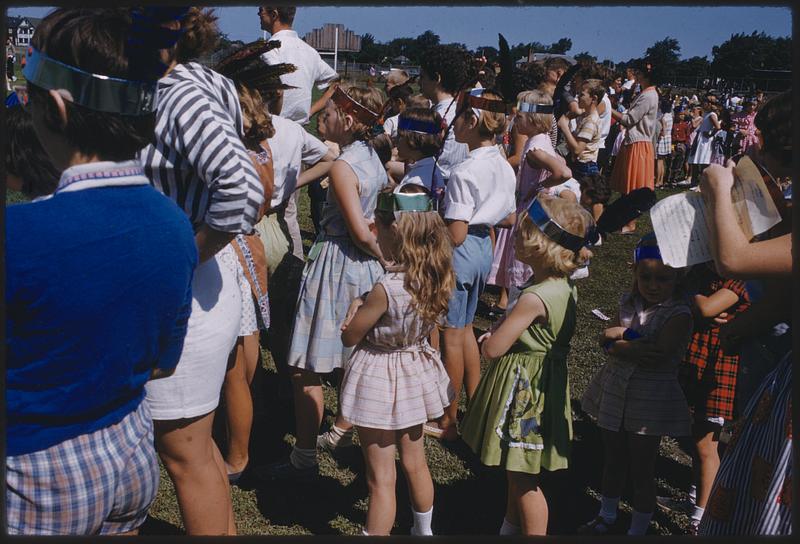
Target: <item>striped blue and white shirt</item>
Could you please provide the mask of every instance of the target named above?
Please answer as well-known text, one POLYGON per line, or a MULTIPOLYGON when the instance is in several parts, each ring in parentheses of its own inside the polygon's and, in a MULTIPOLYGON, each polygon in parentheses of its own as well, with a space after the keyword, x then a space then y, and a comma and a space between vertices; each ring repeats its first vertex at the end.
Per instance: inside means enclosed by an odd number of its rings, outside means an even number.
POLYGON ((239 136, 243 133, 242 113, 235 86, 229 79, 197 63, 178 64, 167 76, 159 80, 157 120, 155 131, 155 144, 149 145, 140 152, 139 159, 154 187, 177 203, 189 217, 195 231, 204 223, 216 230, 232 233, 251 233, 257 220, 257 213, 264 199, 263 185, 239 136))

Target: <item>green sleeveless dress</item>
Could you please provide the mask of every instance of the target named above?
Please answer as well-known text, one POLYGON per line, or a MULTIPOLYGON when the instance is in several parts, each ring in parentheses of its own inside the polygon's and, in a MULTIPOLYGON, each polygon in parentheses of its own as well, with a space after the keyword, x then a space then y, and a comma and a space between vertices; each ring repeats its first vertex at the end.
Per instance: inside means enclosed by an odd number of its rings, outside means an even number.
POLYGON ((569 350, 569 344, 575 329, 577 291, 567 278, 552 278, 525 288, 522 293, 534 293, 540 297, 547 310, 547 324, 532 323, 504 356, 491 361, 469 405, 461 426, 462 438, 479 457, 484 465, 501 467, 510 471, 538 474, 543 469, 551 471, 567 468, 572 435, 571 412, 566 358, 569 350))

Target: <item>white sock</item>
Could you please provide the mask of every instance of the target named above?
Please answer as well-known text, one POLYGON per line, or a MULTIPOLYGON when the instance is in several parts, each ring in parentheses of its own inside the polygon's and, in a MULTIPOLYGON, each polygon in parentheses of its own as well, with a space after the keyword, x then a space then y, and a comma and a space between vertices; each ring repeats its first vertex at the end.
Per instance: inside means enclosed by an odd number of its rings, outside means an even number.
POLYGON ((696 504, 696 499, 697 489, 696 485, 692 484, 690 487, 688 494, 690 501, 694 504, 696 504))
POLYGON ((413 523, 410 534, 416 536, 429 536, 433 535, 431 527, 433 508, 426 512, 417 512, 412 507, 413 523))
POLYGON ((504 517, 502 525, 499 532, 499 535, 506 536, 516 535, 520 534, 520 527, 515 525, 511 523, 504 517))
POLYGON ((296 468, 301 469, 311 467, 317 465, 316 450, 315 448, 307 449, 298 448, 294 446, 290 455, 290 463, 296 468))
POLYGON ((362 535, 365 536, 371 536, 367 533, 366 529, 362 529, 362 535))
POLYGON ((695 521, 699 523, 704 513, 704 508, 695 505, 692 513, 691 516, 692 521, 695 521))
POLYGON ((327 438, 333 447, 337 447, 342 439, 352 442, 353 429, 344 430, 339 428, 334 424, 333 424, 327 434, 327 438))
POLYGON ((598 515, 604 519, 609 524, 613 523, 617 517, 617 513, 620 497, 612 498, 606 497, 601 495, 601 507, 598 515))
POLYGON ((634 510, 632 513, 631 525, 627 534, 633 536, 644 536, 646 532, 653 515, 653 513, 644 513, 634 510))

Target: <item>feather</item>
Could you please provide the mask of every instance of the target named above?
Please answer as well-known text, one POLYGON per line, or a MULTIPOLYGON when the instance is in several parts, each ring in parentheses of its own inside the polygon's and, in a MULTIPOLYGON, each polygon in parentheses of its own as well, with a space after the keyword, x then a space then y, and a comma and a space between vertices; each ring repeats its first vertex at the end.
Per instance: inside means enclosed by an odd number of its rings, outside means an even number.
POLYGON ((656 202, 656 195, 654 191, 648 188, 640 188, 618 198, 613 202, 605 207, 603 214, 599 217, 596 226, 597 231, 601 233, 607 233, 614 232, 621 229, 624 225, 637 218, 650 209, 656 202))
POLYGON ((569 67, 559 80, 553 93, 554 111, 554 115, 557 121, 564 113, 567 105, 564 103, 563 96, 565 88, 572 80, 580 68, 579 62, 569 67))
POLYGON ((516 95, 514 92, 514 82, 513 77, 514 69, 514 65, 509 46, 507 41, 502 34, 499 34, 499 56, 500 72, 497 78, 497 86, 500 93, 505 102, 509 103, 515 101, 516 95))
POLYGON ((233 73, 249 64, 252 60, 257 59, 266 52, 281 46, 280 41, 276 40, 266 41, 262 40, 258 40, 243 46, 217 63, 213 70, 227 76, 233 73))

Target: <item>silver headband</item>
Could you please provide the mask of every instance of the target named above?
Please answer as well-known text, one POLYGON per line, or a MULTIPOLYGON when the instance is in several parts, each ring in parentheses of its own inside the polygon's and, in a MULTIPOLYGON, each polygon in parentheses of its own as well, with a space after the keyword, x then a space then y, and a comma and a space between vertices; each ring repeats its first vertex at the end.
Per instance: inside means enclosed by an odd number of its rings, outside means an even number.
POLYGON ((91 73, 53 59, 31 47, 27 51, 26 65, 23 73, 28 82, 47 90, 66 90, 68 100, 92 110, 103 112, 134 116, 147 115, 157 110, 157 82, 134 81, 91 73))
POLYGON ((524 113, 542 113, 544 114, 553 113, 554 109, 554 105, 534 104, 521 101, 517 103, 517 111, 524 113))

